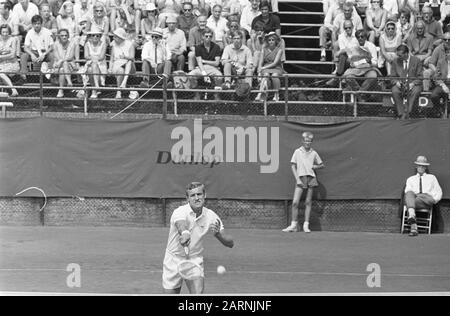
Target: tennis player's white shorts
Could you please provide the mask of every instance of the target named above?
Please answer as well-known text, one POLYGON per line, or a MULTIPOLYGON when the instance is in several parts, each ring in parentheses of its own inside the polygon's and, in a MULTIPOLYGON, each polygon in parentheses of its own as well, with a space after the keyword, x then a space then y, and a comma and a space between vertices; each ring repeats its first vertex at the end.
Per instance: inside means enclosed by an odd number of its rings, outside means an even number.
MULTIPOLYGON (((166 251, 165 257, 163 262, 162 285, 164 289, 170 290, 180 288, 182 285, 183 278, 179 275, 178 270, 178 263, 186 258, 178 256, 176 256, 166 251)), ((195 261, 201 267, 202 273, 202 277, 204 277, 203 257, 191 257, 190 259, 195 261)))

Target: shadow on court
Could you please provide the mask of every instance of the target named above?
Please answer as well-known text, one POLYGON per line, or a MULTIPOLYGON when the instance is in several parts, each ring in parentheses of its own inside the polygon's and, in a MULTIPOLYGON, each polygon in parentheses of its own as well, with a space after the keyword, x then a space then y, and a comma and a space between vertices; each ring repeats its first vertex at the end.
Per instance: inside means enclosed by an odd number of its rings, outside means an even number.
MULTIPOLYGON (((450 235, 420 235, 414 238, 398 234, 328 232, 296 233, 283 233, 277 230, 227 230, 235 238, 235 247, 231 249, 225 248, 212 236, 208 236, 205 245, 206 294, 271 293, 318 293, 433 292, 450 291, 450 235), (372 286, 377 279, 369 275, 376 270, 366 271, 370 263, 376 263, 380 269, 380 287, 368 287, 367 279, 372 286), (215 271, 218 265, 224 265, 228 272, 220 277, 215 271)), ((162 263, 169 228, 58 227, 0 227, 0 291, 9 292, 119 293, 130 294, 161 294, 162 263), (80 287, 71 288, 66 284, 74 270, 65 271, 70 262, 80 265, 80 287)), ((184 286, 182 293, 186 293, 184 286)))

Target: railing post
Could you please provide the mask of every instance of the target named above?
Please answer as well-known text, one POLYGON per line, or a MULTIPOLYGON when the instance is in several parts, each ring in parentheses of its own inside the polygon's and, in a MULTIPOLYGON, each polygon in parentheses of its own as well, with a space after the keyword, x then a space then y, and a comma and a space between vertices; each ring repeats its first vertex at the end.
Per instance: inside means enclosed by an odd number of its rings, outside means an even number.
POLYGON ((40 110, 40 116, 43 116, 43 84, 43 76, 42 72, 39 72, 39 78, 40 96, 39 104, 40 110))
POLYGON ((166 119, 167 117, 167 102, 168 104, 167 97, 167 85, 168 81, 166 80, 169 79, 165 76, 163 76, 163 102, 162 115, 163 119, 166 119))
POLYGON ((289 94, 289 90, 288 92, 289 86, 289 81, 288 83, 289 78, 286 73, 284 76, 285 87, 284 91, 285 109, 285 120, 288 120, 288 110, 289 94))

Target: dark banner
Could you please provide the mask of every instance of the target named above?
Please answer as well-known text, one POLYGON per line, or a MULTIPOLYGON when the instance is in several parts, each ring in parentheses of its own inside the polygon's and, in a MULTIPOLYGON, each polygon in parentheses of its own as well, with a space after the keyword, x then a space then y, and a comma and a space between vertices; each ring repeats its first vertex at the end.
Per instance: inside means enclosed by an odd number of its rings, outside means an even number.
MULTIPOLYGON (((375 120, 326 125, 311 125, 289 122, 240 121, 220 120, 146 120, 140 121, 70 120, 41 118, 0 120, 0 196, 12 196, 28 187, 39 187, 49 196, 114 197, 183 197, 185 185, 193 180, 206 183, 208 198, 247 199, 291 199, 294 187, 294 178, 291 171, 290 160, 294 150, 301 145, 301 133, 308 130, 315 134, 313 146, 325 163, 325 168, 317 171, 319 185, 317 198, 323 199, 398 199, 406 178, 414 172, 413 163, 417 155, 426 155, 432 164, 430 171, 438 177, 446 198, 450 198, 450 120, 415 120, 405 121, 375 120)), ((29 190, 25 196, 42 196, 38 190, 29 190)))

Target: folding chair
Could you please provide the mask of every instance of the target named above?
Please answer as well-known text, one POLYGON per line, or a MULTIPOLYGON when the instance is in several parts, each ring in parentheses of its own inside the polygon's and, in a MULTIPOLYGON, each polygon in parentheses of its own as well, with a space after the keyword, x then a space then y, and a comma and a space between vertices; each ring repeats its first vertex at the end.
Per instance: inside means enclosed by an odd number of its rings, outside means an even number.
MULTIPOLYGON (((431 234, 432 216, 432 208, 428 209, 416 209, 416 221, 419 233, 431 234)), ((404 205, 403 210, 403 211, 401 231, 402 235, 405 231, 408 232, 410 231, 410 226, 407 221, 408 217, 408 213, 406 205, 405 207, 404 205)))

